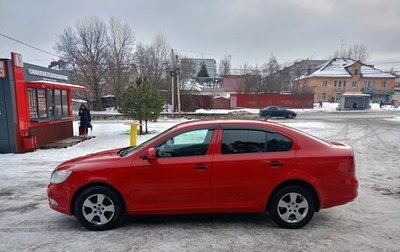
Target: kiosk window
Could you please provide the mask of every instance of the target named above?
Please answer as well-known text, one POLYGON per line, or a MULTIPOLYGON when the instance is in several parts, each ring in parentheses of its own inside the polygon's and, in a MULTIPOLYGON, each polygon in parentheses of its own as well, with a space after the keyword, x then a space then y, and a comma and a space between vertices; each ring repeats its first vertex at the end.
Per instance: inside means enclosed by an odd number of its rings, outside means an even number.
POLYGON ((54 90, 54 99, 55 111, 55 115, 56 117, 60 117, 62 116, 62 112, 61 97, 61 90, 54 90))
POLYGON ((48 113, 49 117, 53 117, 55 116, 54 111, 54 90, 50 89, 47 89, 47 97, 48 109, 48 113))
POLYGON ((32 119, 36 119, 40 116, 38 116, 37 103, 36 89, 30 88, 29 87, 28 92, 29 106, 30 118, 32 119))
POLYGON ((30 117, 33 121, 37 121, 43 119, 47 119, 64 117, 68 117, 69 108, 68 103, 68 94, 66 90, 50 89, 46 89, 28 88, 28 92, 29 106, 30 117))
POLYGON ((39 118, 47 118, 47 111, 46 94, 46 90, 44 89, 37 89, 38 108, 39 114, 39 118))
POLYGON ((67 117, 68 115, 68 99, 67 92, 66 90, 62 90, 61 92, 62 98, 62 113, 63 117, 67 117))

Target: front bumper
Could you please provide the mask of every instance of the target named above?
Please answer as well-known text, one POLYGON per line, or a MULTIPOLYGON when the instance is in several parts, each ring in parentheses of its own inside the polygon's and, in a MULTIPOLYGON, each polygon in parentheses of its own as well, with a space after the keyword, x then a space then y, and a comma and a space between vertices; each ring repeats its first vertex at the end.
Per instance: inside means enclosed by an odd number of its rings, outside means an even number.
POLYGON ((49 184, 47 190, 48 197, 49 201, 49 206, 53 209, 59 212, 69 215, 71 215, 71 207, 70 200, 71 202, 70 190, 65 186, 61 184, 49 184))

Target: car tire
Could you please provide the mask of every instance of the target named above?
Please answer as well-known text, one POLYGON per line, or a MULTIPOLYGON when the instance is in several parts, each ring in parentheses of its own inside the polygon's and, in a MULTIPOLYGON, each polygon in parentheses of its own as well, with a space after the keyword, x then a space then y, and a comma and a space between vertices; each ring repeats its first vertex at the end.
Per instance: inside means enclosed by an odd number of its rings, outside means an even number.
POLYGON ((292 119, 293 118, 293 114, 289 114, 288 113, 287 118, 292 119))
POLYGON ((272 115, 268 114, 266 115, 265 116, 265 120, 267 120, 271 118, 271 116, 272 115))
POLYGON ((272 197, 270 202, 268 211, 271 217, 276 224, 280 227, 284 228, 295 229, 300 228, 306 225, 312 218, 314 214, 315 210, 315 200, 312 194, 307 190, 299 186, 294 185, 280 188, 272 197))
POLYGON ((82 191, 77 198, 74 205, 74 212, 76 217, 82 225, 90 230, 97 231, 109 230, 114 228, 121 222, 124 212, 123 202, 120 196, 113 190, 104 186, 93 186, 82 191))

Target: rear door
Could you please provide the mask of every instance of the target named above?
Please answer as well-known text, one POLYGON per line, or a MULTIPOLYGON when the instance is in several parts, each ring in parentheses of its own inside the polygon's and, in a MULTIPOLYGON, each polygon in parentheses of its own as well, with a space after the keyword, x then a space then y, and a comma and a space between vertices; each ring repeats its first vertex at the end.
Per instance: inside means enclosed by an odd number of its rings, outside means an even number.
POLYGON ((221 142, 220 148, 214 156, 213 168, 211 176, 211 204, 215 207, 226 207, 230 206, 243 207, 252 207, 259 206, 265 202, 268 189, 281 176, 288 172, 293 165, 295 154, 292 150, 292 140, 276 132, 256 129, 242 129, 244 128, 230 129, 220 129, 218 138, 221 142))

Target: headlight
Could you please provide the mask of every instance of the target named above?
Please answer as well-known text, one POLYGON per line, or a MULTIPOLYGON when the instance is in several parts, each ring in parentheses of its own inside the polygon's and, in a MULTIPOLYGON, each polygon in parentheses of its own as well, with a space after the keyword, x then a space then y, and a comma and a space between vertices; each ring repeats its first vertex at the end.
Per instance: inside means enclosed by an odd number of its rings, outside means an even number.
POLYGON ((70 170, 54 170, 51 176, 50 183, 54 184, 58 184, 63 182, 71 175, 72 171, 70 170))

